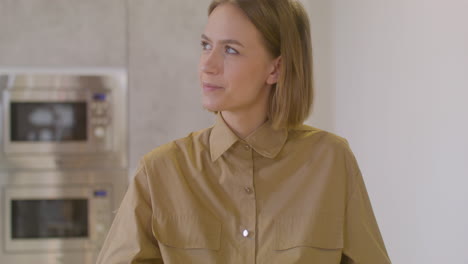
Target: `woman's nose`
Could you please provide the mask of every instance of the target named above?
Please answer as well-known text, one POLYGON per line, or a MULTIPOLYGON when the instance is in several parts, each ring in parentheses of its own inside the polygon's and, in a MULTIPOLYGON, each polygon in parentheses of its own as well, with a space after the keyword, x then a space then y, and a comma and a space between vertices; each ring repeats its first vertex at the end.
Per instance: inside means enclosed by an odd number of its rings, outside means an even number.
POLYGON ((222 64, 221 60, 218 55, 214 52, 210 52, 210 53, 204 55, 204 58, 202 58, 201 69, 202 72, 209 74, 218 74, 221 72, 222 64))

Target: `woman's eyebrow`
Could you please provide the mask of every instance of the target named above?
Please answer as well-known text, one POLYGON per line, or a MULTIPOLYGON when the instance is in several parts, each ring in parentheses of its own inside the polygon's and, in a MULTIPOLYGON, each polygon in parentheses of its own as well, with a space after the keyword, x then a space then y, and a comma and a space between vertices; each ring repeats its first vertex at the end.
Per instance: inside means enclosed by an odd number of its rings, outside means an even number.
MULTIPOLYGON (((227 39, 223 40, 218 41, 223 44, 234 44, 244 47, 244 45, 242 45, 239 41, 232 39, 227 39)), ((201 38, 211 42, 210 38, 208 38, 204 33, 203 35, 202 33, 201 38)))

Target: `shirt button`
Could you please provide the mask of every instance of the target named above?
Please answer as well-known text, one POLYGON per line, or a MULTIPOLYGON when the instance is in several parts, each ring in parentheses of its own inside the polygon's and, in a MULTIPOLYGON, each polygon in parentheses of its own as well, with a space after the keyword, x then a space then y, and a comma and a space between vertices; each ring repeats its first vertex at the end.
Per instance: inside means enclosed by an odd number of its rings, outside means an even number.
POLYGON ((250 151, 250 146, 248 145, 244 145, 244 149, 248 151, 249 149, 250 151))
POLYGON ((249 233, 249 231, 245 229, 244 229, 242 233, 242 234, 244 237, 248 237, 249 233))
POLYGON ((245 187, 244 189, 247 194, 251 194, 252 193, 252 189, 248 187, 245 187))

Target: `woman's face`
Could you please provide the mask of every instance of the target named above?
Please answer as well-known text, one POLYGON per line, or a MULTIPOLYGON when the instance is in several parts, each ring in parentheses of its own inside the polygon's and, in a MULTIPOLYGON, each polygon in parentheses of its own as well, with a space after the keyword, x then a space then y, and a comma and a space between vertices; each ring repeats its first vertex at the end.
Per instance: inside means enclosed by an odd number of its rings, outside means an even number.
POLYGON ((202 37, 202 52, 199 65, 199 73, 200 83, 203 90, 203 107, 212 111, 230 111, 245 112, 267 106, 270 89, 277 79, 277 60, 272 57, 264 46, 261 34, 239 7, 231 4, 222 4, 214 9, 210 15, 202 37))

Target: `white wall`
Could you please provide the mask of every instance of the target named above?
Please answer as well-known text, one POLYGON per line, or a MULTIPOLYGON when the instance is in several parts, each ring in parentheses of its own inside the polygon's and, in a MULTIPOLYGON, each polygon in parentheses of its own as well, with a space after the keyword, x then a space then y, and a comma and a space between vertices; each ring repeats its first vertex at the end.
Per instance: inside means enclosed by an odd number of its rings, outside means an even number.
POLYGON ((328 0, 309 0, 307 1, 301 0, 309 16, 311 31, 313 58, 314 101, 311 115, 305 123, 329 131, 333 131, 335 123, 335 96, 333 60, 333 32, 332 28, 333 24, 333 2, 328 0))
POLYGON ((468 263, 468 226, 468 121, 468 15, 468 0, 438 0, 375 0, 345 1, 334 0, 333 29, 333 77, 336 100, 335 132, 348 138, 361 166, 378 221, 392 261, 398 264, 413 264, 468 263))

